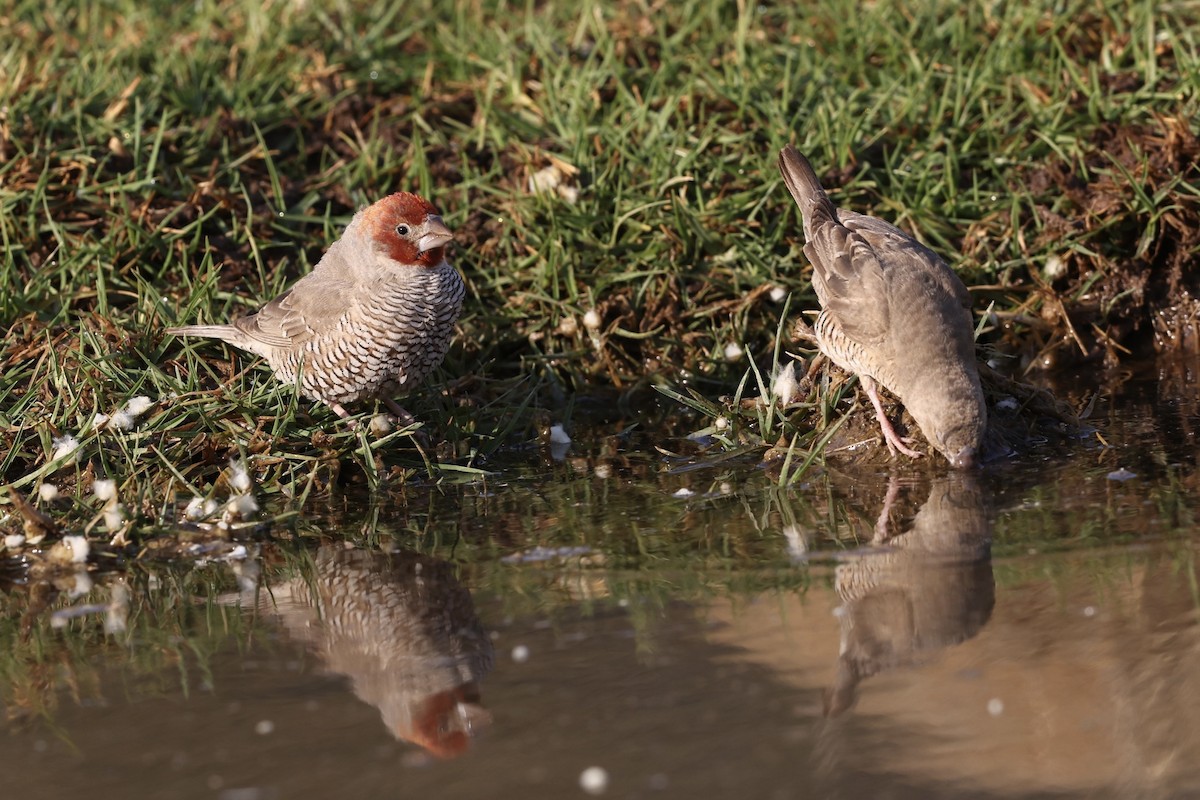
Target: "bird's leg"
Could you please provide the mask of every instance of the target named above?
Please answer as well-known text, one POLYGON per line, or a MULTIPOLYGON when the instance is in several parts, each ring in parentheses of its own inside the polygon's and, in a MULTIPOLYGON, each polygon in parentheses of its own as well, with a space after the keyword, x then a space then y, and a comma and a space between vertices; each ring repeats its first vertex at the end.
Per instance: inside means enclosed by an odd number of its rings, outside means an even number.
POLYGON ((417 423, 416 418, 393 399, 389 397, 384 397, 383 402, 396 417, 398 422, 404 426, 412 425, 417 423))
POLYGON ((889 450, 893 453, 898 451, 912 458, 920 458, 923 454, 908 447, 895 431, 884 411, 877 389, 875 381, 866 375, 860 375, 861 382, 876 411, 876 417, 889 450))
POLYGON ((800 383, 813 380, 817 372, 823 365, 826 360, 826 356, 822 353, 818 353, 811 361, 807 370, 800 383))
POLYGON ((900 485, 895 475, 890 475, 888 486, 884 501, 883 507, 877 519, 874 530, 873 544, 881 544, 888 539, 888 525, 891 509, 899 493, 900 485))
POLYGON ((350 415, 340 403, 335 402, 331 403, 328 403, 329 406, 340 419, 346 420, 347 427, 351 430, 355 430, 358 425, 358 421, 354 419, 349 419, 350 415))
MULTIPOLYGON (((409 412, 397 403, 394 399, 386 396, 382 398, 384 403, 396 418, 397 423, 405 427, 418 424, 418 420, 409 412)), ((424 429, 417 429, 410 434, 411 438, 419 449, 427 450, 432 448, 433 442, 424 429)))

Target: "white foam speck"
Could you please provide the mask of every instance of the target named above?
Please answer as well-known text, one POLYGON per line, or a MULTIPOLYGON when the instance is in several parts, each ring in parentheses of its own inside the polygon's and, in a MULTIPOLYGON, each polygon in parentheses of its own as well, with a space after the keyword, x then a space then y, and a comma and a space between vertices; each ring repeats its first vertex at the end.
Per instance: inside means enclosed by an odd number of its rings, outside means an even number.
POLYGON ((788 405, 793 401, 798 393, 798 383, 795 373, 795 361, 789 361, 776 375, 772 383, 771 392, 779 401, 781 405, 788 405))
POLYGON ((65 546, 71 550, 71 563, 85 563, 90 550, 90 546, 86 538, 82 536, 65 536, 62 541, 65 546))
POLYGON ((607 790, 609 781, 609 776, 607 772, 603 767, 593 766, 584 770, 580 775, 579 782, 582 789, 589 794, 594 795, 598 795, 602 794, 607 790))
POLYGON ((54 448, 52 455, 52 460, 69 457, 73 455, 76 461, 78 459, 80 444, 77 438, 71 435, 66 435, 53 439, 52 444, 54 448))
POLYGON ((239 458, 230 460, 230 473, 229 482, 233 489, 242 494, 248 493, 251 488, 251 481, 245 461, 239 458))

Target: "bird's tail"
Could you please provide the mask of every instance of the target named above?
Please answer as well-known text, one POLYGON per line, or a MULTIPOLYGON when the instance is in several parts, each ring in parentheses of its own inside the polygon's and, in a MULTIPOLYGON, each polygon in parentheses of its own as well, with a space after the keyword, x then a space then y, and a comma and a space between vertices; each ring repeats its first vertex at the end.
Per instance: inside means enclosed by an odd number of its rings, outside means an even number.
POLYGON ((175 336, 198 337, 216 339, 236 344, 242 340, 242 334, 233 325, 192 325, 168 328, 166 332, 175 336))
POLYGON ((823 189, 814 170, 807 159, 789 144, 781 150, 778 163, 787 188, 800 209, 804 218, 806 230, 819 227, 819 222, 826 218, 833 222, 837 221, 836 210, 823 189))

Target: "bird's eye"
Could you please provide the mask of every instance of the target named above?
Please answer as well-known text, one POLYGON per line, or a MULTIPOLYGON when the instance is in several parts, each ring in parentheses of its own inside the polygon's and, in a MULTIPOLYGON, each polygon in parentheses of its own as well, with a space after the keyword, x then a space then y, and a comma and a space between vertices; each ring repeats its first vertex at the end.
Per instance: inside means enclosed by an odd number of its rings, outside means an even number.
POLYGON ((407 236, 410 232, 410 228, 404 224, 400 224, 396 226, 395 230, 398 235, 402 237, 407 236))

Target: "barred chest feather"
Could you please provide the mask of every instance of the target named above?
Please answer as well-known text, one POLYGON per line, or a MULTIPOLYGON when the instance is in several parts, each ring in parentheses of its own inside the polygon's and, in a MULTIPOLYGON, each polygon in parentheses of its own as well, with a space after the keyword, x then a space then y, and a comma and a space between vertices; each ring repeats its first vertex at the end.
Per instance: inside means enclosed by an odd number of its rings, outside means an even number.
POLYGON ((872 359, 864 348, 858 343, 848 338, 827 311, 823 310, 818 317, 814 329, 819 349, 836 364, 847 371, 871 377, 893 392, 896 392, 896 382, 892 370, 882 363, 874 363, 880 359, 872 359))
POLYGON ((332 328, 271 360, 278 379, 293 384, 299 375, 303 395, 329 403, 347 403, 379 396, 386 391, 411 388, 441 363, 448 349, 466 290, 458 271, 445 262, 437 268, 417 271, 401 280, 382 281, 356 304, 351 305, 332 328))

